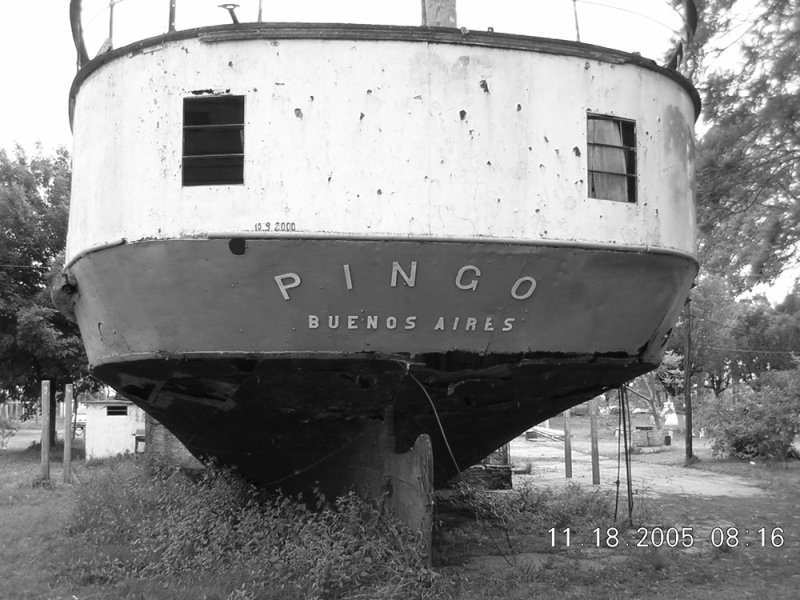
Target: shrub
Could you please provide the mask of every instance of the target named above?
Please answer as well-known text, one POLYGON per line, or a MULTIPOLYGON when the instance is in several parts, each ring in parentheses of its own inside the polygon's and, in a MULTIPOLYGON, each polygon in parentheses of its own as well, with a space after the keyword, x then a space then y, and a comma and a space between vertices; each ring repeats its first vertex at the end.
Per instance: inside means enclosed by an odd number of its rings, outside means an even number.
POLYGON ((7 419, 0 417, 0 450, 5 449, 9 439, 15 435, 20 426, 19 422, 15 420, 7 419))
POLYGON ((699 412, 698 424, 705 429, 711 441, 712 452, 716 455, 722 454, 745 459, 761 458, 768 459, 785 459, 790 453, 795 436, 800 430, 800 403, 794 387, 786 384, 792 379, 778 376, 765 378, 757 390, 744 385, 737 385, 723 393, 717 398, 706 401, 699 412))
POLYGON ((587 490, 576 484, 571 483, 562 488, 539 487, 526 483, 517 489, 506 491, 490 491, 481 487, 460 482, 453 503, 460 504, 480 519, 495 523, 511 531, 531 531, 553 527, 560 528, 568 526, 574 529, 588 528, 613 521, 613 512, 609 496, 598 491, 587 490))
POLYGON ((76 570, 109 573, 117 577, 150 577, 189 578, 199 575, 225 577, 230 583, 231 598, 316 598, 341 597, 360 589, 384 590, 371 595, 377 598, 423 597, 434 581, 434 573, 426 568, 426 559, 416 536, 404 526, 390 520, 353 493, 328 504, 318 494, 314 510, 301 502, 278 495, 265 495, 229 470, 213 467, 195 479, 180 471, 154 462, 144 468, 139 462, 120 460, 78 488, 73 532, 100 549, 126 547, 131 551, 123 556, 117 551, 113 565, 102 566, 78 564, 76 570))

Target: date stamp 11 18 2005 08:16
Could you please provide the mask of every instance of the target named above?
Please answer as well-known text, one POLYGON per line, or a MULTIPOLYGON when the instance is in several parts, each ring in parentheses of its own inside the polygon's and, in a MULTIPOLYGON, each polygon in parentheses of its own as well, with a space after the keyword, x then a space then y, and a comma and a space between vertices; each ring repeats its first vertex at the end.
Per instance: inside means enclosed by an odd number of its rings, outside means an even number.
POLYGON ((784 530, 780 527, 741 528, 731 526, 727 527, 715 527, 710 530, 698 530, 692 527, 671 527, 667 528, 655 527, 640 527, 634 532, 621 531, 614 527, 602 528, 596 527, 588 537, 582 537, 570 528, 560 529, 552 528, 548 530, 551 546, 609 548, 625 547, 642 548, 690 548, 697 542, 707 542, 716 548, 754 547, 759 548, 781 548, 786 542, 784 530))

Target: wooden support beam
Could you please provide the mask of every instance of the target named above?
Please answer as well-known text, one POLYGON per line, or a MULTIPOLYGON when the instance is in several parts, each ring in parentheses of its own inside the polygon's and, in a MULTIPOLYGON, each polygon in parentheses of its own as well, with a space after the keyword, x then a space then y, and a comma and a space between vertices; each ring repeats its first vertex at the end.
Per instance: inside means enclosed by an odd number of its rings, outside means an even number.
POLYGON ((592 398, 589 402, 590 424, 590 441, 591 453, 592 475, 592 481, 593 485, 600 485, 598 438, 598 408, 596 398, 592 398))
POLYGON ((50 477, 50 424, 53 417, 50 408, 50 380, 43 380, 41 383, 41 410, 42 414, 41 457, 41 477, 42 481, 48 481, 50 477))
POLYGON ((72 440, 72 423, 73 401, 73 385, 68 383, 65 387, 64 400, 64 445, 63 468, 63 481, 68 484, 71 483, 71 462, 72 440))
POLYGON ((565 475, 567 479, 572 478, 572 462, 571 441, 570 418, 570 408, 563 412, 564 422, 564 439, 565 461, 565 475))

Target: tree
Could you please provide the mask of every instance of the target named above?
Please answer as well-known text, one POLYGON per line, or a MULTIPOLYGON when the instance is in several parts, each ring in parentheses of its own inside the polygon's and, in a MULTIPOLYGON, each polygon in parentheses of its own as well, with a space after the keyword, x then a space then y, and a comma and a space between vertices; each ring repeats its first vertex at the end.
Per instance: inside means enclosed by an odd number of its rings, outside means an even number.
POLYGON ((703 97, 703 120, 709 129, 699 142, 697 160, 698 212, 701 263, 709 273, 727 274, 736 292, 750 288, 755 283, 772 281, 796 254, 795 246, 800 237, 800 68, 800 0, 761 0, 755 3, 738 0, 705 0, 698 3, 700 23, 690 62, 691 74, 703 97), (731 63, 730 56, 738 50, 740 59, 731 63))
MULTIPOLYGON (((736 300, 727 279, 719 275, 708 274, 698 278, 697 283, 691 294, 690 308, 692 316, 692 339, 690 374, 702 374, 702 385, 714 391, 716 396, 727 388, 735 376, 730 365, 736 361, 734 332, 739 325, 738 320, 742 307, 736 300)), ((686 324, 682 316, 676 325, 668 345, 668 349, 683 356, 686 340, 686 324)))
POLYGON ((0 149, 0 294, 0 390, 3 397, 23 395, 27 399, 38 399, 41 379, 51 379, 51 409, 55 408, 56 394, 65 383, 87 380, 87 363, 77 326, 53 308, 47 283, 61 270, 66 237, 70 184, 70 160, 66 149, 60 149, 52 156, 44 156, 40 148, 31 160, 19 146, 13 159, 0 149))
POLYGON ((634 397, 644 402, 649 410, 656 430, 661 429, 661 413, 664 403, 662 396, 662 392, 658 388, 654 372, 651 371, 634 379, 628 384, 628 388, 634 397))
MULTIPOLYGON (((699 278, 691 296, 692 330, 692 373, 700 375, 703 386, 718 396, 732 384, 753 382, 764 373, 795 368, 794 354, 800 355, 800 284, 782 302, 773 307, 764 296, 744 297, 736 298, 727 279, 719 275, 704 275, 699 278)), ((681 319, 675 327, 660 371, 673 365, 668 364, 671 350, 676 353, 683 352, 685 345, 685 323, 681 319)))
POLYGON ((699 419, 712 441, 712 450, 715 454, 723 453, 736 457, 749 459, 753 458, 784 459, 791 455, 793 440, 800 431, 800 396, 798 392, 800 373, 796 370, 767 373, 754 385, 736 384, 719 397, 710 400, 701 408, 699 419))

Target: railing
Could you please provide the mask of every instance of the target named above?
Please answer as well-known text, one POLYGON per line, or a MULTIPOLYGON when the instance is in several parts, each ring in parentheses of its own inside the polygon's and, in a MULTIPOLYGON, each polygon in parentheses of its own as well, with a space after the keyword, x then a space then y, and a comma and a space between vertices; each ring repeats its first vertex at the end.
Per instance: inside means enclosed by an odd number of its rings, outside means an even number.
POLYGON ((70 15, 79 68, 95 56, 140 40, 177 31, 207 26, 230 24, 294 22, 339 23, 428 27, 458 27, 465 30, 517 34, 576 41, 640 54, 673 69, 680 69, 685 45, 690 41, 696 27, 697 15, 693 0, 523 0, 293 0, 240 0, 236 3, 223 3, 218 0, 71 0, 70 15))

